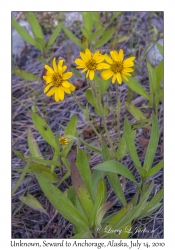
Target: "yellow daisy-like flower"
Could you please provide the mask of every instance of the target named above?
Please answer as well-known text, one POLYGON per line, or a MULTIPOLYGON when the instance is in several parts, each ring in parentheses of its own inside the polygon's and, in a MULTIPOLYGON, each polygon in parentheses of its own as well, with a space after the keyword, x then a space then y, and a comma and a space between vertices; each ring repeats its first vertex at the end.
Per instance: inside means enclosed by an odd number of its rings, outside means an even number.
POLYGON ((116 51, 115 50, 110 52, 111 57, 110 57, 107 55, 105 55, 105 60, 109 63, 108 65, 108 69, 101 72, 101 75, 104 80, 107 80, 112 77, 112 81, 113 85, 117 80, 118 84, 121 84, 122 82, 122 78, 124 78, 127 82, 128 80, 129 79, 125 76, 130 76, 132 75, 128 72, 132 72, 134 71, 131 67, 135 66, 133 60, 134 62, 135 57, 130 57, 127 59, 123 60, 124 58, 124 53, 122 49, 120 49, 119 53, 116 51))
POLYGON ((105 56, 101 54, 99 50, 94 53, 94 54, 88 49, 86 49, 85 52, 86 53, 80 52, 81 59, 76 59, 75 62, 78 66, 75 68, 79 69, 83 69, 82 72, 86 72, 87 70, 86 77, 87 78, 89 77, 90 80, 93 80, 94 78, 95 73, 93 73, 97 70, 106 69, 106 63, 102 63, 104 60, 105 56))
POLYGON ((59 140, 60 144, 63 144, 61 145, 65 146, 69 144, 69 142, 68 138, 64 137, 61 137, 59 140))
POLYGON ((63 65, 64 60, 59 60, 58 65, 58 67, 56 63, 56 58, 54 58, 53 61, 53 68, 52 68, 48 65, 46 65, 44 66, 47 71, 45 76, 43 76, 43 78, 46 82, 46 86, 44 90, 44 92, 48 97, 54 95, 54 98, 56 102, 58 102, 62 100, 64 100, 64 92, 68 94, 75 90, 75 86, 74 86, 68 81, 67 80, 72 76, 72 72, 68 72, 64 73, 67 68, 67 66, 63 65))

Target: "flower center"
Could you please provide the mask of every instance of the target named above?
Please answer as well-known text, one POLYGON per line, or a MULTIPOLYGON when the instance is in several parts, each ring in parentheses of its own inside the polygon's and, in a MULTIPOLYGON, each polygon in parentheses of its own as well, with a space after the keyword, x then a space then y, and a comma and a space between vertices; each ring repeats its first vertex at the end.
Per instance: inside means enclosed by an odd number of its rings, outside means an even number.
POLYGON ((62 81, 62 76, 58 73, 54 73, 52 77, 53 84, 57 87, 61 85, 62 81))
POLYGON ((97 64, 95 60, 92 59, 90 60, 86 63, 86 65, 89 70, 95 70, 97 66, 97 64))
POLYGON ((114 62, 111 66, 111 70, 115 73, 120 72, 123 70, 123 63, 121 62, 114 62))

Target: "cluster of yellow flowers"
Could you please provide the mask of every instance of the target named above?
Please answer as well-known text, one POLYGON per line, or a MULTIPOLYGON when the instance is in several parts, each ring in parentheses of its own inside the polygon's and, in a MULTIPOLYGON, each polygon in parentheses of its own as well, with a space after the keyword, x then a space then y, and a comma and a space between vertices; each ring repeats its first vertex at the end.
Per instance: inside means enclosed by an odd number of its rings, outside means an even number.
MULTIPOLYGON (((134 72, 132 68, 130 68, 134 66, 134 62, 135 57, 131 57, 124 60, 124 53, 122 49, 118 52, 114 50, 110 52, 111 58, 107 55, 102 55, 99 50, 93 54, 89 49, 85 49, 85 53, 81 52, 80 53, 81 60, 80 58, 76 58, 75 62, 78 66, 75 68, 79 69, 83 69, 82 72, 86 72, 86 77, 92 80, 94 79, 95 71, 99 70, 103 70, 101 72, 101 76, 105 81, 112 77, 112 81, 113 85, 116 81, 121 85, 123 77, 127 82, 128 80, 126 76, 131 76, 130 72, 134 72), (105 60, 107 63, 102 62, 105 60)), ((50 96, 54 95, 55 102, 58 102, 64 99, 64 92, 68 94, 75 90, 75 86, 74 86, 67 80, 72 76, 72 72, 68 72, 64 73, 68 66, 63 65, 64 61, 60 60, 57 66, 56 61, 56 57, 53 60, 53 69, 49 65, 45 65, 45 69, 47 70, 46 75, 42 77, 46 83, 46 87, 44 88, 44 92, 46 96, 50 96)))

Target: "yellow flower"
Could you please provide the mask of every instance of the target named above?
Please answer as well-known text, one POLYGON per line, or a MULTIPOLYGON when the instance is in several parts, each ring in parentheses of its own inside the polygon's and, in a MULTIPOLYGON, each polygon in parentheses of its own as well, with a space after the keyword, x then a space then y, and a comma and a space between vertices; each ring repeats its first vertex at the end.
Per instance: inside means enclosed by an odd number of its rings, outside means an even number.
MULTIPOLYGON (((132 72, 134 71, 131 67, 135 66, 134 65, 133 59, 134 61, 135 57, 130 57, 127 59, 123 61, 124 57, 124 53, 122 49, 120 49, 119 53, 116 51, 115 50, 110 52, 111 57, 110 57, 107 55, 105 55, 105 60, 109 63, 108 65, 108 69, 101 72, 101 75, 104 80, 107 80, 112 77, 112 83, 114 84, 117 79, 118 84, 121 84, 122 82, 122 78, 124 78, 127 82, 128 80, 129 79, 125 76, 130 76, 132 75, 128 72, 132 72)), ((106 67, 107 69, 107 66, 106 67)))
POLYGON ((64 137, 61 137, 59 140, 60 144, 63 144, 61 145, 65 146, 69 144, 69 142, 68 138, 64 137))
POLYGON ((46 86, 44 90, 44 92, 48 97, 54 95, 54 98, 56 102, 58 102, 62 100, 64 100, 64 92, 68 94, 69 94, 76 89, 75 88, 69 81, 66 81, 72 76, 72 72, 68 72, 64 73, 67 68, 67 66, 63 65, 64 60, 59 60, 58 65, 58 67, 56 63, 56 58, 54 58, 53 61, 53 68, 52 68, 48 65, 43 66, 45 67, 47 71, 45 76, 43 76, 43 78, 46 82, 46 86))
POLYGON ((86 49, 85 52, 86 53, 80 52, 81 59, 76 59, 75 62, 78 66, 75 68, 79 69, 83 68, 82 72, 86 72, 87 70, 86 77, 87 78, 89 77, 90 80, 92 80, 94 79, 95 71, 96 70, 106 69, 106 63, 102 63, 104 60, 105 56, 101 54, 99 50, 92 54, 89 49, 86 49))

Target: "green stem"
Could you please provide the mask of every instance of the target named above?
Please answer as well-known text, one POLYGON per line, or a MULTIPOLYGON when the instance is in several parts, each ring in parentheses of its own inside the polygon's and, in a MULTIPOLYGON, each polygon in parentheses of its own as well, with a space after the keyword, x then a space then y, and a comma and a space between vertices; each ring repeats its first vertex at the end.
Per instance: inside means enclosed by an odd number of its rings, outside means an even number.
POLYGON ((117 116, 117 123, 118 137, 120 141, 120 112, 119 108, 120 110, 118 99, 118 82, 116 85, 116 102, 117 116))
MULTIPOLYGON (((84 115, 85 116, 86 116, 84 111, 77 98, 75 94, 73 92, 72 95, 76 103, 80 109, 81 111, 84 115)), ((91 126, 95 133, 98 137, 100 140, 101 138, 101 136, 97 131, 92 122, 88 119, 88 121, 87 121, 91 126)))

